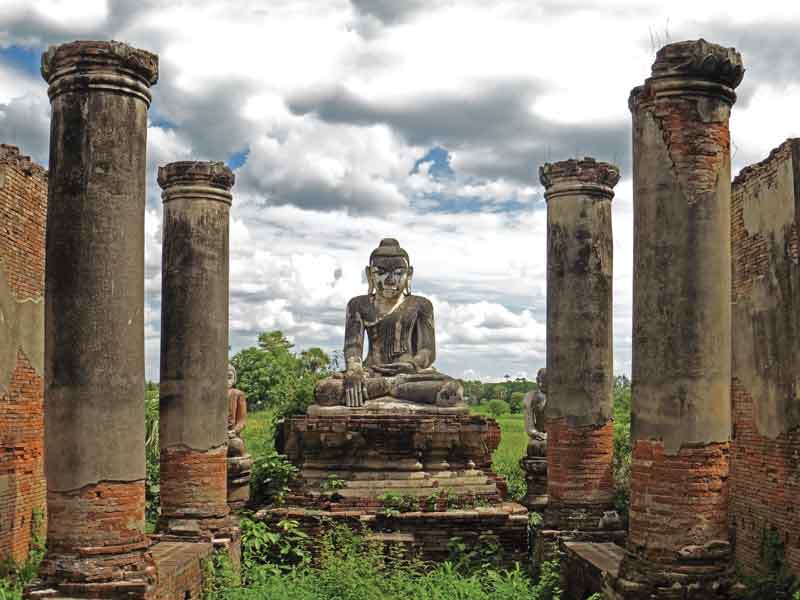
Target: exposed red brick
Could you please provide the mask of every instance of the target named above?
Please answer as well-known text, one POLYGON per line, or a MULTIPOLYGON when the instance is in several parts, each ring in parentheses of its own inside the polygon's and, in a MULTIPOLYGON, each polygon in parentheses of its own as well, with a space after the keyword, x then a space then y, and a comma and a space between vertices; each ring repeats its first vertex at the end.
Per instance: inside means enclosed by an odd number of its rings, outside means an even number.
MULTIPOLYGON (((32 358, 20 345, 8 389, 0 393, 0 562, 7 557, 18 562, 28 555, 34 511, 45 511, 45 485, 43 467, 43 378, 32 366, 32 358)), ((0 276, 5 278, 16 300, 41 300, 44 289, 44 246, 47 193, 47 172, 20 153, 16 147, 0 144, 0 276)), ((17 343, 14 339, 3 343, 17 343)))
MULTIPOLYGON (((775 532, 783 544, 786 564, 791 572, 800 576, 800 447, 800 429, 791 430, 774 438, 765 437, 758 432, 754 419, 754 399, 733 371, 732 400, 734 436, 731 452, 731 495, 729 519, 735 542, 735 557, 738 568, 751 575, 766 569, 763 553, 764 540, 768 533, 775 532)), ((793 271, 798 261, 798 231, 796 213, 784 224, 786 265, 779 269, 775 268, 770 250, 771 241, 761 233, 749 234, 744 223, 744 201, 747 194, 757 192, 765 204, 773 200, 770 190, 777 189, 780 170, 789 162, 796 169, 794 153, 798 140, 788 140, 770 153, 766 159, 743 169, 733 182, 731 218, 733 301, 744 299, 752 292, 754 282, 775 276, 778 286, 789 291, 780 297, 782 312, 791 314, 796 286, 793 271)), ((787 326, 780 326, 775 330, 784 336, 794 335, 787 326)), ((742 343, 752 343, 751 332, 742 332, 742 343)), ((765 338, 765 347, 774 348, 776 340, 765 338)), ((734 332, 734 347, 738 342, 737 332, 734 332)), ((774 312, 771 317, 777 320, 782 317, 774 312)), ((760 335, 770 335, 770 331, 762 331, 760 335)))
POLYGON ((613 503, 614 491, 612 466, 613 462, 613 421, 601 426, 570 427, 563 419, 552 419, 547 422, 548 439, 547 454, 548 491, 550 505, 589 506, 601 506, 610 507, 613 503))
POLYGON ((713 540, 728 540, 727 508, 728 504, 729 443, 716 443, 698 447, 682 447, 676 455, 666 455, 662 441, 638 440, 634 444, 631 472, 630 528, 628 540, 629 548, 645 558, 656 562, 676 562, 679 549, 693 545, 702 546, 713 540))
POLYGON ((34 371, 26 357, 20 351, 8 393, 0 396, 0 560, 7 557, 19 562, 27 556, 31 539, 34 511, 40 511, 44 518, 45 500, 45 482, 43 474, 43 378, 34 371))
POLYGON ((161 449, 160 489, 162 517, 217 517, 227 515, 229 511, 227 504, 227 447, 218 448, 203 452, 182 447, 178 448, 161 449))
POLYGON ((48 490, 48 550, 55 553, 64 552, 71 553, 85 547, 114 547, 114 551, 126 545, 138 545, 146 542, 144 531, 144 481, 129 482, 104 482, 86 486, 77 491, 61 492, 48 490))

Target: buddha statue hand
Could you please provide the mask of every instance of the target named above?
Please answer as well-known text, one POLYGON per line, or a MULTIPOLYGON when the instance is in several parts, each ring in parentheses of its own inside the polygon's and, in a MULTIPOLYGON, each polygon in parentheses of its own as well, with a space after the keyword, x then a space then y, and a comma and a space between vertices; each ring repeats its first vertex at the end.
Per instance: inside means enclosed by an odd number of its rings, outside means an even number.
POLYGON ((344 378, 345 406, 352 408, 360 408, 369 399, 366 386, 367 373, 360 364, 354 363, 349 365, 344 374, 344 378))
POLYGON ((416 373, 418 370, 416 365, 412 362, 396 362, 394 363, 386 363, 373 366, 372 369, 376 372, 386 376, 393 376, 405 373, 405 374, 416 373))

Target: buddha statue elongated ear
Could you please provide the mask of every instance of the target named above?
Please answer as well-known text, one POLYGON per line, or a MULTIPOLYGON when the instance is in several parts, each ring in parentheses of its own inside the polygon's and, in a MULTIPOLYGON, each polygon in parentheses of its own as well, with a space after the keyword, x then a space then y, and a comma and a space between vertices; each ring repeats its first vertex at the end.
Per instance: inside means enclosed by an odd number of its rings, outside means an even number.
POLYGON ((406 296, 411 295, 411 282, 413 275, 413 268, 409 264, 408 271, 408 275, 406 281, 405 289, 403 291, 406 296))
POLYGON ((368 284, 368 295, 372 297, 375 293, 375 288, 373 275, 371 266, 367 266, 365 269, 366 277, 368 284))

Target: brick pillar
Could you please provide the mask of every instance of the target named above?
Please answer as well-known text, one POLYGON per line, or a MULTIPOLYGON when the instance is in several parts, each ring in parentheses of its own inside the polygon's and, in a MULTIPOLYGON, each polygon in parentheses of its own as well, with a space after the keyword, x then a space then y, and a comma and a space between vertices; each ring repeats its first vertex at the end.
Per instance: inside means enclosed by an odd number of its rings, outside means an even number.
POLYGON ((613 250, 611 215, 611 202, 619 175, 617 166, 586 158, 542 165, 540 179, 546 191, 548 225, 547 312, 547 404, 546 408, 548 493, 549 502, 545 515, 545 526, 552 529, 594 532, 616 528, 618 521, 613 510, 613 411, 612 306, 613 250))
POLYGON ((729 117, 744 70, 738 52, 699 40, 669 44, 659 51, 649 79, 631 92, 630 105, 633 117, 634 199, 634 266, 632 440, 633 449, 632 482, 628 547, 635 559, 628 562, 623 575, 644 585, 642 595, 668 587, 694 583, 681 598, 717 598, 703 579, 725 570, 728 563, 727 488, 729 444, 731 433, 730 379, 731 375, 731 269, 730 212, 731 190, 729 117), (680 573, 685 579, 667 574, 680 573))
POLYGON ((227 455, 227 417, 229 213, 234 175, 222 162, 173 162, 159 169, 158 181, 163 190, 164 212, 162 281, 160 411, 161 485, 161 517, 158 530, 178 532, 217 530, 228 514, 226 469, 227 455))
POLYGON ((48 525, 48 550, 41 574, 68 595, 120 596, 123 590, 145 594, 152 571, 146 567, 144 551, 149 543, 144 531, 145 479, 144 418, 144 221, 147 113, 158 70, 156 55, 116 42, 73 42, 49 49, 42 55, 42 74, 47 82, 52 109, 49 165, 50 169, 46 241, 45 376, 45 437, 48 525))

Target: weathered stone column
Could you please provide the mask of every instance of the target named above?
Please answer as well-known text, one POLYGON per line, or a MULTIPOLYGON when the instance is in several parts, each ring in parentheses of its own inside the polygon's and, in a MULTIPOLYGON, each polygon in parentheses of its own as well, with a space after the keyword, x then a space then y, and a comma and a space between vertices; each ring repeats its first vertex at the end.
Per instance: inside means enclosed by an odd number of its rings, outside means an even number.
POLYGON ((42 68, 52 106, 46 246, 45 358, 45 439, 48 519, 47 554, 41 574, 71 594, 122 594, 121 590, 145 590, 147 573, 142 572, 143 551, 149 544, 144 532, 145 480, 144 419, 144 220, 147 113, 158 72, 157 56, 118 42, 73 42, 49 49, 42 55, 42 68))
POLYGON ((173 162, 159 169, 158 178, 164 204, 162 272, 160 411, 161 517, 158 530, 166 532, 212 532, 220 528, 229 512, 227 501, 227 417, 229 242, 229 213, 235 176, 222 162, 173 162))
POLYGON ((548 487, 549 502, 545 515, 545 526, 552 529, 588 532, 616 529, 617 521, 606 514, 613 509, 613 427, 612 292, 613 250, 611 203, 620 172, 616 166, 589 158, 542 165, 539 177, 546 191, 548 227, 547 308, 547 355, 548 399, 546 409, 548 487))
MULTIPOLYGON (((633 119, 634 213, 634 267, 632 437, 633 452, 629 550, 646 564, 657 564, 659 574, 640 578, 649 586, 685 584, 662 576, 669 570, 696 577, 726 567, 728 551, 727 494, 729 441, 731 434, 731 262, 730 217, 731 186, 729 117, 744 70, 738 52, 700 40, 668 44, 657 53, 651 77, 631 92, 630 103, 633 119)), ((717 597, 704 588, 685 597, 710 598, 717 597)), ((623 576, 636 579, 641 577, 631 562, 623 576)))

